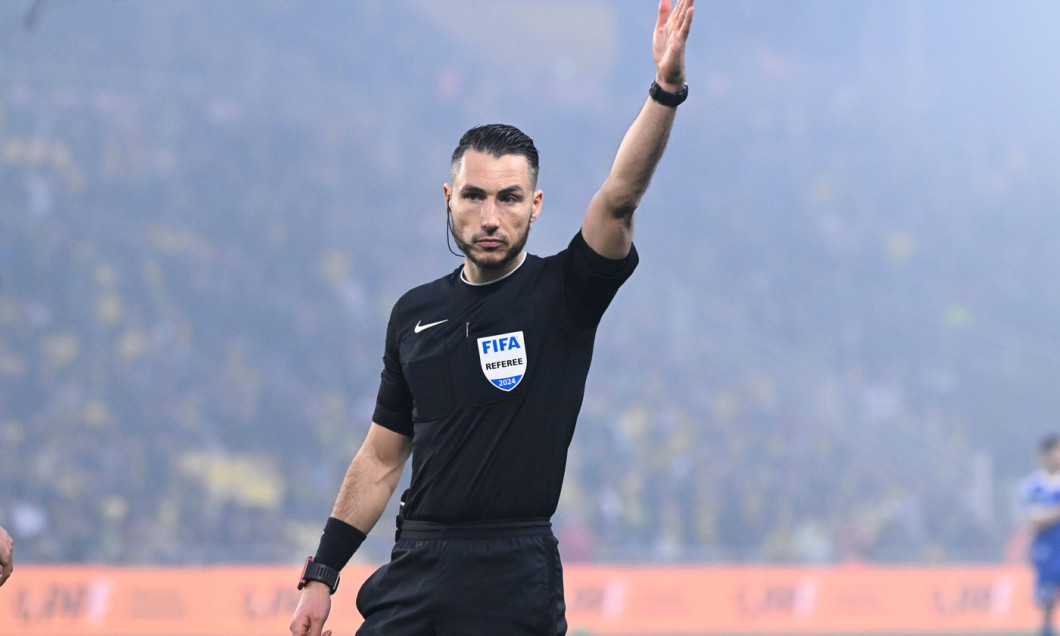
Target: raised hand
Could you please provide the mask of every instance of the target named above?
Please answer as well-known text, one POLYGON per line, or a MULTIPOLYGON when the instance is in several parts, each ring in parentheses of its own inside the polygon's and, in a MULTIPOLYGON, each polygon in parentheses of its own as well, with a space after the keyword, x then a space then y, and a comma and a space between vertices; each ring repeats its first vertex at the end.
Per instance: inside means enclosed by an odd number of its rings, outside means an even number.
POLYGON ((675 5, 671 0, 661 0, 658 11, 658 18, 653 37, 653 56, 657 69, 657 81, 663 89, 672 92, 678 92, 685 86, 685 68, 684 57, 686 44, 694 12, 693 5, 695 0, 677 0, 675 5))

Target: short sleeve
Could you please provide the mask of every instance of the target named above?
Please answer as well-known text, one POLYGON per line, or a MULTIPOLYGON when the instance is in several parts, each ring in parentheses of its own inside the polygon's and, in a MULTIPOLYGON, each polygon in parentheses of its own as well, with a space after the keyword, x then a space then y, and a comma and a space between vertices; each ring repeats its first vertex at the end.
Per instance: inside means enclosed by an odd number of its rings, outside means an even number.
POLYGON ((384 366, 382 372, 375 410, 373 416, 373 422, 395 432, 409 437, 413 436, 413 425, 412 418, 413 398, 403 373, 399 355, 399 335, 395 319, 398 308, 394 308, 388 325, 383 360, 384 366))
POLYGON ((580 329, 595 328, 620 287, 630 276, 639 262, 639 257, 635 246, 631 246, 629 254, 621 259, 608 259, 595 252, 587 243, 580 231, 571 241, 563 256, 564 281, 567 306, 570 318, 576 327, 580 329))

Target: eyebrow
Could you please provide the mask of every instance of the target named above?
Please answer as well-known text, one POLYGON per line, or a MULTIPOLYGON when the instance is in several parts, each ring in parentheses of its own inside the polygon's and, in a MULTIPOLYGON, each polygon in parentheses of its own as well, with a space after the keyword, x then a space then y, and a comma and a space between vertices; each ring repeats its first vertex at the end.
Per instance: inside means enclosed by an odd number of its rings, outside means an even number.
MULTIPOLYGON (((516 195, 522 195, 524 192, 522 187, 518 185, 513 185, 502 189, 497 192, 497 196, 516 195)), ((486 194, 485 189, 474 185, 466 185, 461 188, 460 192, 463 194, 486 194)))
POLYGON ((498 192, 498 196, 517 195, 523 195, 523 189, 518 185, 514 185, 503 189, 498 192))

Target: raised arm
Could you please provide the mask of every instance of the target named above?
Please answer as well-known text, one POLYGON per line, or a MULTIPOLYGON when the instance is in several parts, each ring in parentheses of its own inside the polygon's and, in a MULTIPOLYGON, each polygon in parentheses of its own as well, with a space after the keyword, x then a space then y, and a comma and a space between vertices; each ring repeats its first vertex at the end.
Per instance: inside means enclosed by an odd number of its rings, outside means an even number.
MULTIPOLYGON (((664 150, 671 131, 676 109, 649 98, 624 136, 609 175, 590 203, 583 222, 582 233, 589 246, 600 255, 614 259, 623 258, 629 253, 633 235, 633 215, 649 185, 652 176, 664 150)), ((693 16, 693 0, 678 0, 671 6, 672 0, 661 0, 653 40, 653 56, 657 69, 656 83, 667 93, 679 93, 685 89, 684 52, 693 16)))

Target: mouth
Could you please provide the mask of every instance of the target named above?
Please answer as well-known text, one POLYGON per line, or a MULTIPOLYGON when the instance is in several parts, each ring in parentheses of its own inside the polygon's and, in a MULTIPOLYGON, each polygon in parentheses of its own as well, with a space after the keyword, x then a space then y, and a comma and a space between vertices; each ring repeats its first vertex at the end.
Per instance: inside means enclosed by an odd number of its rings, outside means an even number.
POLYGON ((484 249, 491 250, 503 247, 504 243, 501 239, 487 237, 475 241, 475 244, 483 248, 484 249))

